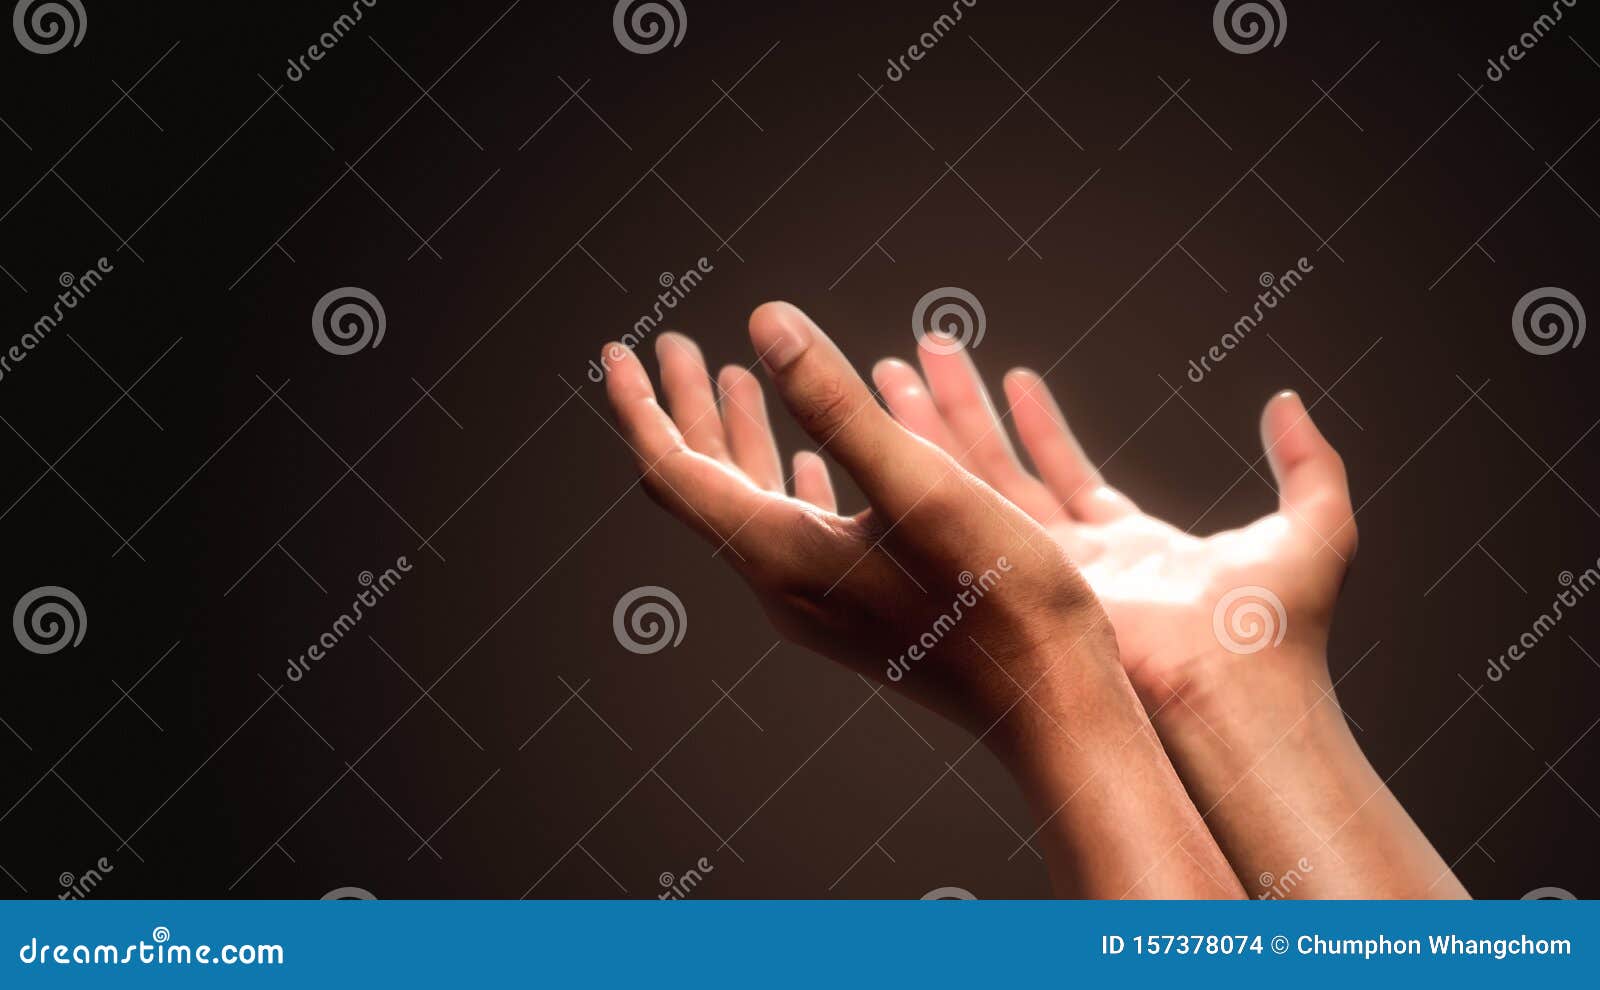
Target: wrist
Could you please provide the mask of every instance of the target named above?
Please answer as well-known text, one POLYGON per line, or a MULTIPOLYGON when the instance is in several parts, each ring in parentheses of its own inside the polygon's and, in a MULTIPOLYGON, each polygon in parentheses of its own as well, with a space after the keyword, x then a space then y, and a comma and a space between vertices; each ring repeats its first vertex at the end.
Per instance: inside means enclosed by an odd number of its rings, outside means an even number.
POLYGON ((1362 752, 1333 693, 1324 651, 1320 647, 1211 658, 1212 664, 1199 663, 1152 718, 1164 746, 1235 871, 1251 895, 1267 897, 1411 897, 1458 896, 1464 892, 1362 752), (1271 880, 1294 876, 1293 891, 1271 880))
POLYGON ((1027 638, 1034 644, 1029 653, 1037 662, 1025 668, 1032 673, 1006 685, 1016 689, 1007 709, 981 738, 1017 781, 1032 802, 1054 807, 1084 781, 1103 774, 1114 780, 1120 765, 1140 759, 1138 736, 1154 740, 1151 722, 1123 667, 1114 631, 1103 615, 1091 623, 1045 625, 1027 638))
POLYGON ((1222 652, 1194 658, 1186 667, 1182 679, 1171 685, 1169 696, 1152 710, 1151 722, 1171 746, 1191 739, 1217 747, 1233 757, 1252 760, 1279 744, 1329 745, 1351 737, 1335 695, 1323 645, 1286 645, 1246 655, 1222 652))
POLYGON ((1059 894, 1080 897, 1237 897, 1240 888, 1173 768, 1123 668, 1112 636, 1110 645, 1055 653, 1055 661, 984 740, 1012 775, 1040 821, 1035 832, 1059 894))

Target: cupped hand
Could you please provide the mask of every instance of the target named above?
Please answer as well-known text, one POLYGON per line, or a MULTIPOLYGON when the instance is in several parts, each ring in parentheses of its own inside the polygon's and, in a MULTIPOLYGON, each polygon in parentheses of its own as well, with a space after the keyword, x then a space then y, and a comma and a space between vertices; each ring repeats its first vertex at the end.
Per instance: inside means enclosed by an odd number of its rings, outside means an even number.
POLYGON ((806 432, 851 474, 871 504, 856 515, 840 515, 824 461, 811 451, 794 455, 791 498, 757 379, 742 367, 728 366, 712 381, 698 346, 682 334, 665 333, 655 341, 666 408, 660 406, 648 375, 630 348, 614 343, 603 348, 608 397, 652 497, 724 555, 755 591, 782 635, 895 687, 978 733, 1035 706, 1018 706, 1028 691, 1086 678, 1105 686, 1107 670, 1121 680, 1109 625, 1089 586, 1039 523, 964 470, 952 456, 893 421, 831 340, 797 308, 769 302, 750 318, 750 338, 785 404, 806 432))
POLYGON ((1106 481, 1075 439, 1047 385, 1038 374, 1018 368, 1004 378, 1005 393, 1018 434, 1038 474, 1023 467, 968 353, 948 338, 932 334, 917 349, 923 375, 901 360, 883 360, 874 368, 874 379, 896 419, 943 449, 1035 520, 1075 561, 1109 615, 1129 677, 1148 709, 1156 712, 1182 691, 1204 690, 1214 675, 1225 677, 1260 651, 1303 659, 1314 679, 1324 680, 1326 639, 1337 594, 1358 538, 1343 464, 1294 392, 1279 393, 1268 402, 1261 419, 1262 443, 1279 491, 1279 509, 1243 527, 1198 538, 1144 512, 1106 481))
POLYGON ((1188 796, 1121 667, 1109 621, 1086 581, 1041 523, 973 475, 943 450, 894 421, 828 337, 798 309, 769 302, 750 317, 751 342, 792 416, 857 482, 871 507, 853 516, 839 515, 823 461, 813 453, 796 454, 790 498, 757 380, 740 367, 724 368, 713 387, 699 349, 683 335, 665 334, 656 343, 667 409, 663 411, 639 359, 620 343, 604 348, 608 396, 651 495, 679 519, 705 536, 749 582, 782 635, 899 690, 969 729, 1008 767, 1041 821, 1037 833, 1058 892, 1071 896, 1239 896, 1238 884, 1188 796))

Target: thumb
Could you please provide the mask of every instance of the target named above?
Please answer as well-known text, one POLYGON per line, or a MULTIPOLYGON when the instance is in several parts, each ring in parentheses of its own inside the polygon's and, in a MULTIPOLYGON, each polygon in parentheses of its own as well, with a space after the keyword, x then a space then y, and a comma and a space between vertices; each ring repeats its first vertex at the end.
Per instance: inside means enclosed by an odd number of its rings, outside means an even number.
POLYGON ((1346 471, 1342 458, 1317 428, 1301 398, 1294 391, 1283 391, 1269 400, 1263 412, 1261 426, 1262 440, 1279 490, 1280 510, 1292 520, 1311 527, 1326 541, 1342 553, 1355 550, 1356 533, 1346 471))
POLYGON ((953 464, 933 447, 913 436, 891 418, 832 340, 799 309, 785 302, 769 302, 756 309, 749 321, 750 338, 782 398, 800 425, 849 472, 875 507, 897 519, 921 501, 931 484, 953 464))

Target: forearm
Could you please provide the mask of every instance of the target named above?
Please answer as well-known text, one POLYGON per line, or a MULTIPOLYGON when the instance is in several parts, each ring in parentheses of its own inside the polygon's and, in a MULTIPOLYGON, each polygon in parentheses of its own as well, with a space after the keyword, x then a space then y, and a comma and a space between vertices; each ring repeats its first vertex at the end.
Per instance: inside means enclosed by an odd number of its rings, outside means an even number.
POLYGON ((1155 725, 1185 784, 1247 892, 1261 898, 1412 898, 1468 896, 1459 882, 1364 756, 1332 694, 1324 657, 1262 653, 1206 666, 1155 716, 1155 725))
POLYGON ((1059 664, 1063 672, 1036 685, 992 744, 1019 782, 1040 823, 1036 835, 1058 896, 1089 898, 1237 898, 1243 894, 1222 853, 1191 801, 1119 666, 1094 660, 1059 664))

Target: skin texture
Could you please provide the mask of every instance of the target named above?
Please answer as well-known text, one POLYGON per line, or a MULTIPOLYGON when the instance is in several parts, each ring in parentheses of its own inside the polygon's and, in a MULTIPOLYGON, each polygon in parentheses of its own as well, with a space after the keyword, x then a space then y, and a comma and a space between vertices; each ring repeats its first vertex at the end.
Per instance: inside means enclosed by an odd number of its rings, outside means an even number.
POLYGON ((1121 660, 1187 787, 1249 895, 1267 897, 1464 897, 1466 892, 1364 757, 1337 705, 1326 659, 1328 633, 1339 589, 1358 542, 1344 464, 1293 391, 1270 399, 1261 418, 1262 443, 1280 494, 1278 509, 1245 527, 1198 538, 1141 512, 1130 498, 1108 485, 1072 434, 1055 399, 1037 373, 1017 368, 1003 380, 1010 413, 1037 475, 1023 467, 969 355, 946 338, 933 336, 919 347, 920 372, 898 359, 879 362, 873 377, 896 419, 945 450, 1035 520, 1077 564, 1114 626, 1121 660), (1218 612, 1228 593, 1241 588, 1266 589, 1282 608, 1281 618, 1267 606, 1255 627, 1246 613, 1218 612))
POLYGON ((724 368, 714 387, 699 348, 681 334, 662 334, 656 345, 666 409, 662 410, 645 368, 628 348, 612 343, 602 350, 608 397, 651 496, 676 518, 705 537, 746 580, 781 635, 896 689, 967 728, 989 747, 1013 774, 1041 820, 1039 835, 1057 892, 1070 897, 1239 897, 1242 892, 1173 769, 1126 676, 1106 613, 1069 557, 1034 519, 964 469, 944 451, 894 421, 828 337, 798 309, 770 302, 751 315, 750 334, 756 353, 793 417, 857 482, 871 507, 851 517, 838 514, 826 466, 814 453, 795 455, 793 498, 786 491, 758 380, 743 368, 724 368))

